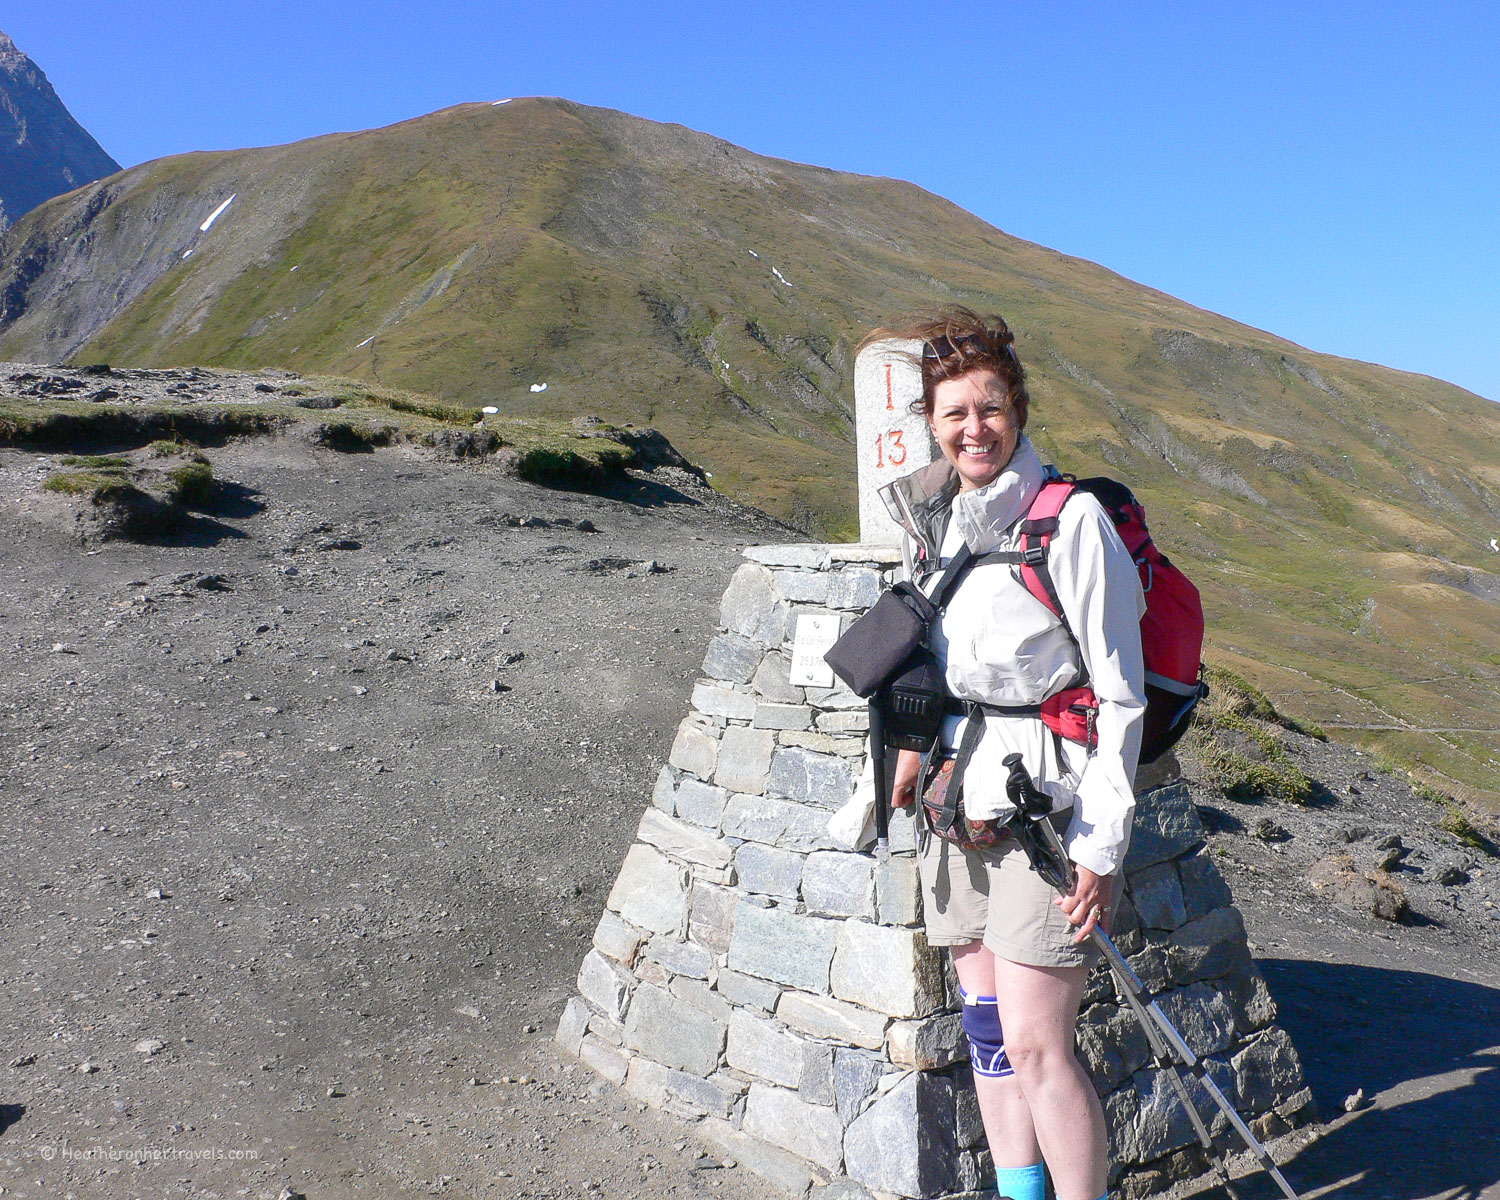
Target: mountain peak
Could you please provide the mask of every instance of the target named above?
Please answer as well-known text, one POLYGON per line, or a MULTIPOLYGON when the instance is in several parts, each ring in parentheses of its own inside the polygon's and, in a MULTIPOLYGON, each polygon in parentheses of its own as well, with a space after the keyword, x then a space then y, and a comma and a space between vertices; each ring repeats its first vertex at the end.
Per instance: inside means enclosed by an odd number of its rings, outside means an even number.
POLYGON ((119 166, 73 118, 42 71, 6 34, 0 31, 0 230, 47 199, 121 170, 119 166))

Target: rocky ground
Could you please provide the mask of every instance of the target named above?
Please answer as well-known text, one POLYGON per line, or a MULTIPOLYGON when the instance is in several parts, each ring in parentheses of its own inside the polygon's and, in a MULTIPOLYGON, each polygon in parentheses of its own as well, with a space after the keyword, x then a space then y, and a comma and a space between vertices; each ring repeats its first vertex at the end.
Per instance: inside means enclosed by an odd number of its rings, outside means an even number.
MULTIPOLYGON (((791 535, 669 469, 619 483, 609 496, 543 490, 480 465, 440 461, 411 446, 346 455, 293 438, 256 438, 209 451, 225 500, 165 542, 95 541, 60 497, 40 504, 38 485, 57 457, 0 448, 0 619, 7 659, 0 691, 0 848, 10 866, 0 905, 0 1195, 21 1197, 384 1196, 753 1197, 767 1186, 554 1052, 550 1033, 688 696, 740 546, 791 535)), ((1500 1198, 1500 1075, 1500 862, 1436 829, 1441 810, 1351 751, 1288 735, 1292 754, 1323 787, 1312 807, 1200 794, 1218 854, 1329 1125, 1315 1140, 1298 1131, 1279 1151, 1306 1196, 1500 1198), (1402 887, 1411 910, 1403 924, 1343 908, 1363 893, 1313 890, 1309 869, 1333 855, 1402 887), (1368 1105, 1343 1111, 1358 1088, 1368 1105)))

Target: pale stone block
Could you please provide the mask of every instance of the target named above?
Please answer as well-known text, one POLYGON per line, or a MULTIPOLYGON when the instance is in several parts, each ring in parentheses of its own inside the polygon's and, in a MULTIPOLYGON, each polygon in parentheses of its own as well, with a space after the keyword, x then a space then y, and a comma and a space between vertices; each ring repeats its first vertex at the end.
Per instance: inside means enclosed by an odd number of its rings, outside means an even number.
POLYGON ((632 924, 656 933, 674 932, 681 926, 686 914, 685 892, 687 872, 651 847, 637 844, 630 848, 607 901, 607 907, 632 924))
POLYGON ((833 1080, 833 1048, 822 1044, 809 1042, 803 1043, 802 1066, 802 1078, 797 1090, 800 1098, 809 1103, 833 1107, 836 1101, 833 1080))
POLYGON ((755 696, 713 683, 700 682, 694 686, 691 702, 694 709, 706 716, 747 721, 753 717, 756 703, 755 696))
POLYGON ((912 1072, 903 1076, 888 1092, 877 1099, 850 1124, 845 1140, 845 1173, 872 1190, 906 1196, 932 1196, 952 1191, 955 1184, 954 1168, 957 1154, 955 1104, 953 1082, 943 1075, 912 1072))
POLYGON ((722 831, 725 836, 775 845, 806 809, 786 801, 763 796, 739 794, 730 797, 723 814, 722 831))
POLYGON ((900 1067, 917 1070, 935 1070, 969 1058, 968 1044, 963 1032, 961 1016, 955 1013, 943 1013, 921 1019, 893 1022, 888 1031, 887 1048, 891 1062, 900 1067))
POLYGON ((830 577, 825 573, 791 570, 779 570, 772 573, 776 586, 787 601, 822 605, 828 597, 830 586, 830 577))
POLYGON ((622 1046, 624 1042, 624 1029, 621 1024, 608 1018, 597 1012, 592 1012, 589 1019, 588 1029, 590 1033, 594 1034, 615 1046, 622 1046))
POLYGON ((878 1055, 858 1050, 837 1048, 834 1056, 833 1079, 836 1109, 846 1127, 862 1111, 866 1101, 874 1094, 886 1067, 878 1055))
POLYGON ((739 885, 747 891, 795 900, 799 897, 804 861, 804 857, 794 852, 773 849, 751 842, 741 844, 736 853, 736 868, 739 885))
POLYGON ((782 1024, 739 1008, 730 1018, 726 1060, 729 1066, 761 1079, 792 1089, 799 1088, 802 1082, 804 1042, 787 1032, 782 1024))
POLYGON ((793 1153, 830 1170, 838 1170, 843 1158, 843 1126, 833 1109, 806 1103, 794 1092, 767 1084, 755 1083, 749 1089, 742 1128, 745 1132, 793 1153))
POLYGON ((766 657, 757 670, 752 681, 752 686, 757 694, 770 701, 781 703, 800 703, 803 698, 802 688, 790 684, 790 660, 784 654, 772 653, 766 657))
POLYGON ((721 601, 721 622, 725 629, 772 648, 779 646, 785 635, 788 607, 776 586, 771 572, 757 563, 745 563, 736 572, 721 601))
POLYGON ((596 950, 590 950, 582 961, 577 981, 580 994, 612 1020, 618 1021, 623 1018, 635 980, 631 974, 596 950))
POLYGON ((750 1006, 768 1012, 774 1010, 782 992, 780 987, 773 983, 724 968, 719 970, 716 981, 719 993, 727 1000, 736 1005, 750 1006))
POLYGON ((677 976, 670 981, 669 990, 674 996, 727 1026, 733 1010, 730 1004, 703 980, 684 976, 677 976))
POLYGON ((728 865, 732 860, 733 850, 722 838, 697 826, 668 816, 653 808, 647 808, 638 827, 638 839, 685 863, 720 868, 728 865))
POLYGON ((1129 1007, 1112 1004, 1098 1004, 1091 1007, 1080 1019, 1077 1025, 1077 1053, 1101 1095, 1109 1093, 1150 1061, 1150 1045, 1129 1007))
POLYGON ((1290 1039, 1281 1028, 1268 1028, 1232 1057, 1235 1091, 1243 1105, 1243 1112, 1260 1113, 1283 1101, 1305 1086, 1301 1065, 1290 1039))
POLYGON ((676 807, 676 783, 669 766, 663 766, 658 773, 653 789, 652 804, 659 810, 669 815, 675 815, 676 807))
POLYGON ((596 949, 627 967, 633 966, 638 951, 645 938, 641 931, 630 925, 613 912, 605 910, 601 915, 593 937, 593 944, 596 949))
POLYGON ((836 573, 832 578, 827 593, 827 604, 834 609, 866 610, 876 602, 882 589, 882 577, 880 572, 866 568, 849 568, 836 573))
MULTIPOLYGON (((717 784, 731 791, 749 794, 762 794, 765 790, 775 743, 774 734, 766 730, 735 726, 725 730, 721 742, 715 778, 717 784)), ((755 708, 758 713, 762 705, 755 708)))
POLYGON ((734 683, 746 683, 750 681, 766 652, 764 646, 752 640, 733 634, 720 634, 710 640, 703 664, 703 673, 711 678, 734 683))
POLYGON ((618 1085, 623 1083, 627 1075, 630 1059, 627 1053, 603 1040, 591 1032, 583 1038, 579 1051, 580 1060, 592 1070, 618 1085))
MULTIPOLYGON (((865 347, 855 359, 856 442, 861 543, 900 547, 903 535, 878 494, 879 488, 934 461, 936 450, 926 419, 910 411, 910 403, 922 395, 921 369, 907 355, 920 359, 922 342, 908 339, 884 339, 865 347)), ((927 1195, 927 1192, 907 1192, 906 1195, 927 1195)))
POLYGON ((785 908, 763 908, 743 901, 736 910, 734 931, 729 950, 728 965, 730 969, 811 991, 826 991, 829 984, 829 970, 838 936, 838 923, 799 914, 785 908))
POLYGON ((577 1058, 581 1047, 582 1041, 588 1030, 590 1015, 589 1008, 581 997, 575 996, 568 1001, 560 1018, 555 1039, 566 1052, 577 1058))
POLYGON ((740 1093, 717 1079, 707 1079, 662 1066, 643 1058, 636 1058, 631 1062, 625 1084, 626 1091, 655 1107, 687 1117, 710 1115, 723 1119, 730 1116, 740 1093))
MULTIPOLYGON (((877 861, 874 871, 878 919, 884 925, 916 925, 922 921, 921 885, 916 859, 913 855, 893 854, 883 863, 877 861)), ((893 834, 896 826, 894 821, 892 827, 893 834)))
POLYGON ((1186 920, 1194 920, 1217 908, 1232 904, 1233 898, 1231 892, 1214 863, 1206 852, 1200 852, 1180 861, 1177 865, 1185 900, 1186 920))
POLYGON ((815 721, 818 731, 831 735, 852 734, 867 734, 869 730, 869 710, 849 709, 821 713, 815 721))
POLYGON ((691 939, 719 956, 727 952, 733 928, 734 912, 738 899, 735 892, 728 888, 695 880, 691 888, 688 918, 688 932, 691 939))
POLYGON ((676 797, 676 815, 684 820, 711 830, 719 827, 729 795, 725 789, 691 778, 684 778, 678 786, 676 797))
POLYGON ((701 1076, 708 1076, 718 1065, 727 1034, 726 1025, 703 1012, 682 1003, 660 987, 642 983, 636 990, 625 1025, 626 1044, 632 1049, 659 1063, 701 1076))
POLYGON ((660 964, 674 975, 684 975, 703 980, 707 979, 713 964, 713 955, 703 946, 690 942, 680 941, 668 936, 657 936, 651 940, 646 949, 647 958, 660 964))
POLYGON ((1163 862, 1144 869, 1129 877, 1129 884, 1132 903, 1140 922, 1148 928, 1166 931, 1175 930, 1187 920, 1183 891, 1174 862, 1163 862))
POLYGON ((831 548, 828 544, 812 543, 796 543, 792 544, 748 547, 741 552, 746 559, 765 566, 799 568, 807 570, 821 570, 828 562, 831 548))
POLYGON ((830 543, 827 548, 829 564, 848 563, 869 564, 885 568, 898 567, 903 562, 898 538, 897 542, 891 544, 862 542, 858 543, 830 543))
POLYGON ((776 1007, 776 1015, 789 1027, 812 1036, 874 1050, 883 1047, 889 1019, 882 1014, 828 997, 798 991, 784 992, 776 1007))
POLYGON ((1196 982, 1156 998, 1164 1014, 1196 1054, 1205 1058, 1228 1048, 1235 1039, 1235 1015, 1225 996, 1215 987, 1207 983, 1196 982))
POLYGON ((831 991, 837 997, 898 1018, 926 1016, 945 1005, 945 994, 941 953, 929 946, 921 930, 876 925, 858 921, 842 923, 830 976, 831 991))
POLYGON ((813 721, 813 710, 807 705, 776 703, 762 703, 757 705, 752 724, 756 729, 783 730, 804 730, 810 727, 813 721))
POLYGON ((1204 979, 1212 979, 1227 974, 1250 959, 1246 934, 1241 914, 1235 908, 1227 907, 1214 910, 1174 931, 1168 940, 1173 949, 1174 968, 1173 974, 1177 982, 1186 983, 1204 979))
POLYGON ((1206 836, 1186 784, 1176 783, 1155 789, 1139 797, 1132 823, 1132 834, 1124 865, 1124 871, 1128 878, 1148 866, 1181 857, 1204 845, 1206 836))
POLYGON ((774 1187, 781 1195, 797 1200, 803 1200, 815 1180, 809 1165, 799 1157, 767 1145, 758 1139, 740 1131, 727 1121, 707 1117, 697 1127, 699 1134, 724 1157, 732 1158, 774 1187))
POLYGON ((862 854, 833 851, 821 851, 808 855, 802 876, 802 895, 809 912, 835 917, 873 918, 875 911, 873 878, 874 860, 862 854))
POLYGON ((719 741, 700 724, 690 717, 680 723, 668 760, 670 765, 704 780, 711 778, 716 765, 719 741))
POLYGON ((844 849, 833 842, 827 827, 829 815, 826 811, 798 804, 788 804, 792 811, 786 826, 777 839, 776 845, 780 848, 806 853, 815 850, 844 849))
POLYGON ((766 790, 775 795, 832 810, 844 804, 851 795, 854 781, 849 764, 844 760, 796 747, 783 746, 776 751, 772 759, 766 790))

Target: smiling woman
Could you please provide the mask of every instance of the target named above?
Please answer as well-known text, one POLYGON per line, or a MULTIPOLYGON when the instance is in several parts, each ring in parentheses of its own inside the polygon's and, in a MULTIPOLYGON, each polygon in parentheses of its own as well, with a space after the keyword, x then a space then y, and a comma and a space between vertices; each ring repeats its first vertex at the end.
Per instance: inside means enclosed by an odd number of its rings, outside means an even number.
POLYGON ((957 575, 930 636, 950 700, 942 733, 927 755, 901 750, 892 800, 899 808, 916 804, 924 830, 918 854, 927 942, 949 948, 963 999, 962 1018, 1000 1194, 1016 1200, 1041 1200, 1049 1170, 1058 1200, 1095 1200, 1106 1191, 1106 1135, 1100 1101, 1074 1053, 1073 1030, 1092 955, 1082 942, 1094 926, 1107 926, 1130 823, 1144 690, 1139 622, 1144 605, 1137 572, 1111 521, 1094 497, 1079 493, 1047 520, 1055 610, 1038 602, 1019 578, 1021 533, 1042 531, 1032 508, 1055 471, 1040 461, 1024 433, 1030 403, 1012 334, 1003 320, 956 308, 896 330, 877 330, 868 341, 894 337, 920 344, 921 396, 911 407, 926 418, 944 459, 888 486, 910 496, 904 554, 914 582, 930 595, 951 566, 957 575), (1071 893, 1059 899, 1029 865, 1004 822, 1012 806, 1004 791, 1005 755, 1017 755, 1054 805, 1052 820, 1076 868, 1071 893), (1092 751, 1052 736, 1041 719, 1043 704, 1086 680, 1095 690, 1092 751))

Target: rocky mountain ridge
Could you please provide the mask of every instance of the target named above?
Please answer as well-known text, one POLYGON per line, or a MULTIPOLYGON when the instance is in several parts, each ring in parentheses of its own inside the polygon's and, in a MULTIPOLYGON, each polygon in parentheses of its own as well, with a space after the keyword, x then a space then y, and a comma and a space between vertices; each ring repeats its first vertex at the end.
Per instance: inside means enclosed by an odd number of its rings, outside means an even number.
POLYGON ((5 34, 0 31, 0 231, 50 198, 119 171, 120 167, 69 112, 40 68, 5 34))
MULTIPOLYGON (((1033 391, 1031 438, 1063 470, 1125 479, 1147 505, 1158 542, 1204 590, 1212 659, 1250 678, 1289 710, 1343 732, 1402 767, 1420 765, 1433 786, 1496 807, 1500 799, 1500 686, 1500 564, 1491 543, 1500 533, 1500 409, 1444 382, 1317 354, 1012 236, 911 185, 764 158, 702 133, 550 98, 462 106, 390 127, 266 149, 186 155, 139 166, 41 206, 0 241, 0 356, 95 366, 284 368, 417 395, 452 412, 495 408, 504 419, 599 417, 612 426, 652 425, 710 476, 713 486, 818 536, 854 535, 851 358, 859 336, 896 312, 949 298, 1004 312, 1017 328, 1033 391)), ((81 420, 113 409, 75 398, 58 402, 81 420)))

